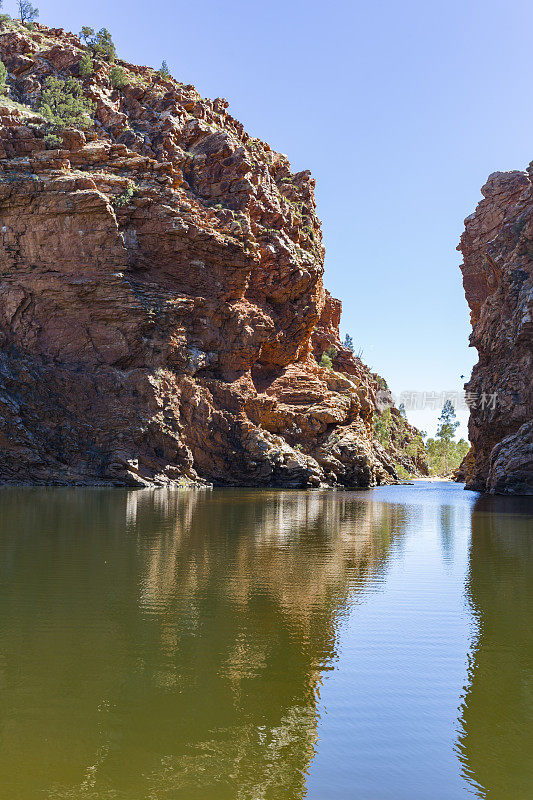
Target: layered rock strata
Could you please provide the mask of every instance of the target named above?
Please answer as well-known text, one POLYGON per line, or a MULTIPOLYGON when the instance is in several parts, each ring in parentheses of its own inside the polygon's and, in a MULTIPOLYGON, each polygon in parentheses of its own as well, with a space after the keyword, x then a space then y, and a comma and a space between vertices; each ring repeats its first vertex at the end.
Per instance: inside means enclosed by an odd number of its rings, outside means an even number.
POLYGON ((226 99, 203 100, 195 89, 147 68, 118 61, 129 81, 121 91, 111 87, 109 63, 95 59, 93 75, 82 79, 84 94, 95 104, 94 126, 87 131, 63 130, 60 145, 48 143, 46 122, 36 111, 48 75, 79 77, 79 63, 85 49, 77 36, 37 24, 32 31, 13 23, 1 36, 0 57, 8 69, 9 97, 0 101, 0 478, 5 482, 138 485, 208 481, 216 484, 294 486, 374 486, 397 478, 393 458, 373 441, 372 426, 377 385, 373 374, 339 342, 340 305, 322 286, 324 250, 310 172, 292 173, 288 159, 248 133, 229 113, 226 99), (318 365, 321 353, 333 346, 337 350, 333 371, 318 365))
POLYGON ((465 261, 461 266, 465 293, 471 312, 472 332, 469 343, 478 350, 479 359, 465 388, 470 406, 469 436, 473 448, 462 466, 467 488, 501 494, 533 494, 533 188, 532 184, 533 164, 525 172, 493 173, 482 190, 483 197, 474 214, 467 218, 459 247, 465 261))

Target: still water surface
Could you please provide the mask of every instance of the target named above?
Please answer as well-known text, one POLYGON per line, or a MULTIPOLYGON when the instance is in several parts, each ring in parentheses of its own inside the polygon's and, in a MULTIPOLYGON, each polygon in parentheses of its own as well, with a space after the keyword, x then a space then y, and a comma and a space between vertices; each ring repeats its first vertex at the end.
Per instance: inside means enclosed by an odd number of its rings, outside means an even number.
POLYGON ((533 799, 533 509, 531 500, 481 497, 451 483, 420 483, 407 487, 390 487, 367 492, 324 492, 6 489, 0 491, 0 799, 5 800, 290 800, 450 800, 475 797, 496 800, 533 799))

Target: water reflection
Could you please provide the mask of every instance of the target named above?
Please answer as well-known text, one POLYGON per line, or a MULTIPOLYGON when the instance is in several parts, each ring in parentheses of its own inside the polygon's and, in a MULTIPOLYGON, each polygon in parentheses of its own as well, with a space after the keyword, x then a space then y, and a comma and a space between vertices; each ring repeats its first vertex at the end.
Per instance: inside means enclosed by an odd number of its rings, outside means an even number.
POLYGON ((6 797, 146 798, 152 800, 225 798, 253 800, 304 797, 306 773, 315 751, 318 696, 322 674, 335 663, 337 621, 369 581, 380 582, 394 537, 400 537, 407 521, 403 506, 359 500, 354 495, 314 492, 217 492, 10 490, 2 495, 0 593, 0 772, 6 797))
POLYGON ((440 508, 440 529, 442 553, 444 561, 449 564, 453 559, 454 539, 455 517, 455 510, 453 506, 443 504, 440 508))
POLYGON ((482 497, 477 502, 472 515, 472 531, 467 593, 477 628, 468 674, 469 682, 461 709, 459 738, 457 748, 466 778, 470 781, 479 797, 489 797, 495 800, 525 800, 533 796, 533 553, 533 529, 532 504, 530 499, 482 497))

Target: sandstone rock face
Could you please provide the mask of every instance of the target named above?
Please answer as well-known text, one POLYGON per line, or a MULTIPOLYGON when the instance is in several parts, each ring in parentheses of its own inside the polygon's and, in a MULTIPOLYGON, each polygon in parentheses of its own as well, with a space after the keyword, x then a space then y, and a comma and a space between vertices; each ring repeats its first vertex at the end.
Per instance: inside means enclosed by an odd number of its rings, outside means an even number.
POLYGON ((481 191, 484 196, 475 213, 466 219, 464 232, 458 249, 463 253, 464 262, 461 267, 465 292, 471 311, 472 333, 469 342, 478 349, 479 358, 466 389, 471 406, 469 433, 472 446, 467 462, 462 465, 468 488, 497 493, 533 494, 533 471, 531 439, 533 408, 533 165, 525 172, 493 173, 481 191))
POLYGON ((111 89, 108 63, 96 60, 94 74, 83 80, 84 92, 95 104, 95 127, 88 131, 64 130, 61 147, 46 149, 44 120, 36 111, 47 75, 76 76, 83 48, 77 36, 38 25, 31 32, 16 24, 1 36, 0 55, 9 72, 10 99, 0 98, 0 481, 134 485, 195 481, 239 485, 319 486, 324 485, 372 486, 396 479, 394 461, 373 442, 372 425, 377 385, 372 373, 339 342, 340 303, 329 296, 322 283, 324 251, 310 172, 292 173, 287 158, 249 135, 228 112, 225 99, 203 100, 193 87, 159 76, 154 70, 120 62, 131 82, 121 91, 111 89), (334 372, 320 366, 316 358, 333 345, 338 351, 334 372))
POLYGON ((507 437, 494 447, 491 455, 487 488, 493 493, 502 494, 507 493, 533 495, 533 423, 529 422, 523 425, 516 434, 507 437))

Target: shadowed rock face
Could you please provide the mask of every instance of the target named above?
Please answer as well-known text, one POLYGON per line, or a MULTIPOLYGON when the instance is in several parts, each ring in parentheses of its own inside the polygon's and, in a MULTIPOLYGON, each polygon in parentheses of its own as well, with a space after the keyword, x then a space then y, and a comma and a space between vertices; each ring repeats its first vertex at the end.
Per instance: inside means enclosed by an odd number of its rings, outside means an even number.
POLYGON ((471 408, 469 430, 472 450, 464 466, 468 488, 497 493, 533 494, 533 192, 531 177, 533 169, 530 165, 527 172, 493 173, 482 190, 484 197, 473 215, 467 218, 459 249, 465 261, 461 266, 466 297, 471 310, 472 333, 469 342, 478 349, 479 358, 466 389, 475 405, 471 408))
POLYGON ((340 303, 329 296, 322 283, 324 252, 310 173, 292 173, 287 158, 248 134, 228 112, 225 99, 203 100, 194 88, 160 76, 151 69, 118 62, 128 73, 131 83, 120 91, 111 89, 108 64, 95 59, 93 75, 83 80, 84 93, 95 103, 95 127, 88 132, 65 130, 59 149, 46 149, 44 120, 35 112, 47 75, 76 76, 83 47, 76 35, 38 25, 31 31, 15 25, 0 37, 0 55, 9 72, 10 97, 26 107, 0 100, 0 480, 13 482, 142 484, 204 480, 237 485, 317 486, 338 484, 372 486, 397 477, 392 459, 371 441, 377 384, 367 368, 339 343, 340 303), (333 344, 339 352, 334 372, 318 366, 316 357, 333 344))

